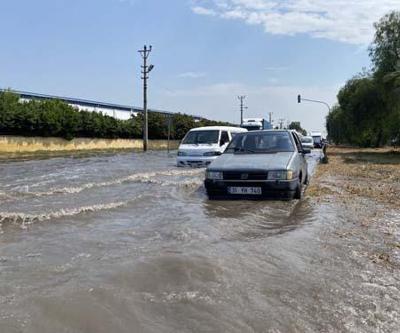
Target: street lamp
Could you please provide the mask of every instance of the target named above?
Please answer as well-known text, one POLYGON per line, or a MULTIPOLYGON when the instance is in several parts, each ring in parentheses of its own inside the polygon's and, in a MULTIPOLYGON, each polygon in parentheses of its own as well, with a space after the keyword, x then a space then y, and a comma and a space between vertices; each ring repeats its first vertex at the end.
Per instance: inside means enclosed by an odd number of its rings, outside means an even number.
POLYGON ((297 96, 297 100, 299 104, 303 101, 316 103, 323 104, 327 107, 329 112, 331 111, 331 108, 329 104, 323 101, 311 99, 309 99, 303 98, 300 94, 297 96))

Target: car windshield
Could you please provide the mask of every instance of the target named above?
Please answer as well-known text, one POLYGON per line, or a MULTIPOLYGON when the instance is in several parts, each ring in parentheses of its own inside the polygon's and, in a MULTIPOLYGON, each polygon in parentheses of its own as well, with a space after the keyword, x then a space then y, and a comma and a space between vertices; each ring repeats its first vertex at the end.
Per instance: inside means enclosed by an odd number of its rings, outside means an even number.
POLYGON ((186 136, 182 142, 184 144, 214 144, 218 143, 219 135, 219 131, 217 130, 206 130, 202 131, 190 131, 186 136))
POLYGON ((300 140, 304 143, 313 143, 313 139, 311 138, 305 137, 300 140))
POLYGON ((288 132, 274 132, 273 131, 269 132, 245 133, 236 136, 231 143, 227 148, 225 152, 228 153, 245 153, 249 154, 254 153, 265 153, 288 152, 294 152, 294 147, 292 142, 290 139, 288 132))
POLYGON ((313 142, 316 143, 320 143, 321 141, 321 137, 319 136, 314 136, 313 138, 313 142))
POLYGON ((249 131, 257 130, 261 130, 262 129, 260 125, 252 124, 254 125, 242 125, 242 128, 244 128, 248 130, 249 131))

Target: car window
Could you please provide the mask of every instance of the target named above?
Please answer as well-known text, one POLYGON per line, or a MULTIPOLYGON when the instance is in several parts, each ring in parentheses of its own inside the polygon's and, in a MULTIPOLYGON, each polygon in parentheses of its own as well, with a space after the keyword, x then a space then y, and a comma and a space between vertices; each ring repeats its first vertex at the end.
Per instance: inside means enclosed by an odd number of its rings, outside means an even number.
POLYGON ((313 142, 318 144, 321 143, 321 137, 319 136, 313 136, 313 142))
POLYGON ((313 139, 308 137, 303 137, 301 140, 302 143, 313 143, 313 139))
POLYGON ((230 140, 229 141, 229 136, 227 131, 222 131, 221 135, 220 144, 221 146, 229 142, 230 140))
POLYGON ((297 149, 300 153, 303 150, 302 145, 299 139, 295 133, 293 131, 292 134, 294 140, 297 147, 297 149))
POLYGON ((264 132, 252 132, 240 134, 236 136, 228 147, 226 151, 228 153, 267 153, 286 152, 290 152, 294 151, 294 147, 288 132, 278 131, 268 131, 264 132))

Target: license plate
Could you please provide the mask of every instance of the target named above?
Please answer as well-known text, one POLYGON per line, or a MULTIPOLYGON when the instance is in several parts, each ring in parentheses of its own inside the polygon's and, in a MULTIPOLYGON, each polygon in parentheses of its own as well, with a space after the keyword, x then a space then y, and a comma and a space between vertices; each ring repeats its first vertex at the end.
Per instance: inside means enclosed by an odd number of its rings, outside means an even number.
POLYGON ((261 187, 228 187, 227 189, 229 194, 233 194, 252 195, 261 195, 262 193, 261 187))

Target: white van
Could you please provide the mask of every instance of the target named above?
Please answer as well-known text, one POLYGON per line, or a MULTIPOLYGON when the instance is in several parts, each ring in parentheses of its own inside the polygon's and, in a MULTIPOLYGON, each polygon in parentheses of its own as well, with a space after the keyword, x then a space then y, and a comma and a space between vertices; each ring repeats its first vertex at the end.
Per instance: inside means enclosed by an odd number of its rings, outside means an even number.
POLYGON ((208 165, 220 155, 224 152, 228 144, 232 139, 236 133, 247 132, 247 129, 237 127, 217 126, 209 126, 205 127, 194 128, 187 133, 179 146, 177 158, 177 166, 181 167, 186 166, 192 166, 199 167, 208 165))

